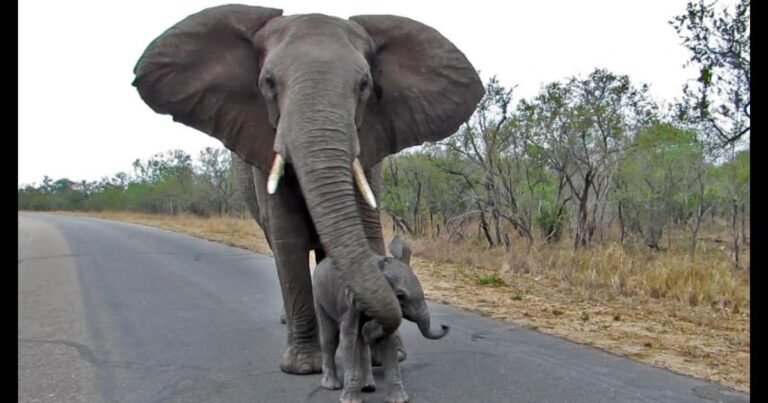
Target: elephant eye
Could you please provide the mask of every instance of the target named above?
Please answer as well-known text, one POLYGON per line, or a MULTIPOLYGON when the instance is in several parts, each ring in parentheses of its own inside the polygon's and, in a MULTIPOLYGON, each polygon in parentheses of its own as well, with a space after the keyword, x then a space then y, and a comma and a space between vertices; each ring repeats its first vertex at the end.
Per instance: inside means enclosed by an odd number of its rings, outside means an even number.
POLYGON ((275 82, 273 77, 269 75, 267 76, 265 76, 264 81, 265 86, 269 87, 270 88, 274 88, 275 86, 275 82))
POLYGON ((396 290, 396 296, 399 301, 402 302, 406 300, 406 295, 404 291, 402 290, 396 290))
POLYGON ((361 81, 359 85, 359 91, 362 93, 366 93, 364 92, 368 91, 370 84, 369 79, 366 77, 364 77, 361 81))
POLYGON ((274 94, 276 90, 276 82, 274 78, 271 74, 265 74, 263 78, 262 79, 262 89, 271 94, 274 94))

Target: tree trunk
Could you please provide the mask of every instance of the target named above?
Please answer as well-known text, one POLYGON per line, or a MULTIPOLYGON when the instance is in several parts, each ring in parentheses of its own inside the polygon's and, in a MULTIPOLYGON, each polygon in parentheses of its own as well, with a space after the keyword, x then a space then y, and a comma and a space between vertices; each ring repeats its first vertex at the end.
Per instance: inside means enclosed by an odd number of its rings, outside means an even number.
POLYGON ((704 213, 700 204, 695 218, 690 244, 690 255, 693 257, 695 254, 697 243, 698 234, 700 229, 702 218, 703 220, 704 213))
POLYGON ((734 263, 737 268, 741 268, 740 258, 739 243, 738 218, 738 204, 734 201, 732 205, 732 222, 731 224, 733 236, 734 263))
POLYGON ((588 211, 589 189, 591 185, 591 172, 587 172, 584 179, 584 185, 579 200, 579 215, 577 219, 576 234, 574 241, 574 251, 581 247, 587 246, 589 239, 588 233, 590 229, 588 227, 588 211))
POLYGON ((625 234, 625 224, 623 216, 622 202, 621 199, 618 203, 618 215, 620 227, 620 245, 624 246, 625 234))
POLYGON ((423 226, 420 222, 418 214, 419 214, 420 203, 421 201, 422 185, 419 179, 417 174, 414 174, 414 178, 416 182, 417 188, 416 195, 416 199, 412 210, 412 214, 414 226, 415 231, 419 234, 424 234, 423 226))
POLYGON ((671 251, 672 249, 672 237, 671 232, 672 234, 672 229, 671 225, 670 225, 667 232, 668 236, 668 247, 667 249, 671 251))
POLYGON ((494 246, 492 237, 489 228, 485 215, 478 202, 478 207, 480 210, 480 220, 481 218, 480 228, 485 236, 486 239, 490 247, 494 246))
POLYGON ((741 245, 747 246, 746 223, 746 217, 745 210, 746 202, 742 202, 741 205, 741 245))
POLYGON ((492 217, 494 225, 495 237, 495 245, 499 245, 502 243, 501 232, 500 226, 499 213, 497 209, 494 209, 493 214, 492 212, 492 217))

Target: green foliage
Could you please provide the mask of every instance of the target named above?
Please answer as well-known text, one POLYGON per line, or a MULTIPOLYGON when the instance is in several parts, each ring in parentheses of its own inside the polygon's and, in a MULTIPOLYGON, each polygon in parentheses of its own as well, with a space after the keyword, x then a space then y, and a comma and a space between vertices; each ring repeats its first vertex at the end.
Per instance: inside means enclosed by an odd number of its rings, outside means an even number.
POLYGON ((490 274, 484 274, 476 276, 476 283, 479 285, 490 286, 495 287, 507 285, 506 284, 503 279, 496 273, 492 273, 490 274))
POLYGON ((40 186, 27 185, 18 191, 18 208, 25 210, 125 210, 174 214, 181 212, 188 212, 200 215, 221 214, 246 211, 244 205, 236 200, 232 175, 229 166, 229 152, 224 149, 207 148, 200 153, 199 165, 194 166, 191 156, 180 150, 172 150, 162 154, 157 154, 144 161, 137 159, 132 165, 134 172, 132 176, 121 172, 97 182, 75 182, 65 178, 54 180, 46 176, 40 186))
POLYGON ((388 157, 383 164, 382 173, 382 207, 397 222, 401 228, 415 235, 430 233, 436 236, 448 225, 448 220, 465 211, 466 205, 460 199, 466 188, 466 183, 440 169, 440 166, 452 164, 456 161, 449 156, 435 153, 411 152, 388 157))
POLYGON ((448 240, 465 239, 479 247, 506 245, 511 232, 528 241, 557 242, 570 228, 576 242, 581 235, 586 245, 613 222, 619 224, 623 242, 639 241, 661 251, 661 237, 674 226, 688 231, 693 247, 706 213, 729 214, 733 199, 746 200, 749 184, 748 150, 725 160, 712 155, 697 131, 664 116, 648 94, 648 86, 634 85, 628 78, 598 68, 585 78, 574 77, 545 85, 536 97, 512 103, 512 93, 492 78, 486 85, 486 96, 469 122, 455 134, 443 142, 388 158, 383 165, 383 208, 396 222, 396 226, 417 236, 440 236, 433 222, 442 222, 443 233, 448 240))
POLYGON ((546 242, 555 243, 559 241, 568 219, 567 210, 551 202, 542 202, 535 219, 536 224, 543 235, 543 237, 546 242))
POLYGON ((709 167, 707 174, 711 178, 711 182, 707 189, 708 195, 720 205, 725 206, 735 203, 749 203, 750 181, 750 150, 743 150, 738 152, 733 152, 728 160, 719 165, 709 167))
MULTIPOLYGON (((571 235, 574 247, 588 247, 595 237, 609 237, 612 224, 619 223, 621 242, 640 242, 661 250, 660 240, 671 228, 684 229, 690 234, 691 250, 695 251, 698 232, 708 214, 710 225, 718 218, 729 218, 731 230, 748 243, 745 228, 749 209, 749 150, 729 149, 730 154, 716 156, 706 144, 701 127, 664 116, 649 95, 647 85, 635 85, 628 77, 597 68, 585 77, 571 77, 544 85, 532 99, 513 99, 513 89, 503 87, 494 77, 486 83, 486 94, 470 120, 448 139, 390 156, 381 163, 381 211, 393 221, 394 229, 414 236, 465 242, 481 248, 508 247, 514 241, 555 243, 571 235)), ((133 162, 131 175, 123 171, 94 183, 44 177, 40 185, 27 185, 18 190, 18 208, 32 210, 126 210, 172 214, 187 212, 204 216, 215 214, 248 214, 246 206, 236 192, 229 152, 222 148, 206 148, 195 159, 178 149, 133 162)), ((723 78, 715 67, 702 73, 701 83, 714 86, 723 78)), ((501 280, 496 274, 476 279, 483 285, 495 285, 501 280)), ((701 9, 691 9, 697 19, 701 9)))
POLYGON ((645 127, 638 132, 628 152, 620 163, 617 175, 617 185, 614 195, 622 205, 623 221, 629 230, 636 232, 643 237, 647 245, 658 249, 663 230, 676 212, 682 212, 681 217, 697 206, 695 198, 703 196, 696 193, 698 177, 706 167, 702 144, 697 140, 694 132, 684 130, 667 123, 659 122, 645 127))
POLYGON ((700 0, 687 3, 686 12, 674 18, 670 23, 683 40, 683 45, 692 53, 688 62, 699 69, 699 78, 693 83, 685 85, 682 100, 677 106, 679 119, 698 127, 704 136, 712 145, 720 147, 737 142, 750 134, 750 78, 751 74, 750 67, 751 54, 750 47, 750 0, 739 0, 731 11, 727 6, 716 10, 717 3, 700 0))

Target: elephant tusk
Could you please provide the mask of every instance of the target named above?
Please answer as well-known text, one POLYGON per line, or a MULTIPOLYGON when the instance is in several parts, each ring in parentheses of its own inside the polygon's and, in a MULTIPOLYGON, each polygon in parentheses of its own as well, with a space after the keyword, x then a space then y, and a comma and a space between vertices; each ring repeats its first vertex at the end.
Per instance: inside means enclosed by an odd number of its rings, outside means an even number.
POLYGON ((284 168, 285 162, 282 156, 276 153, 274 161, 268 177, 267 189, 269 194, 274 194, 277 188, 279 180, 284 172, 284 168))
POLYGON ((367 202, 371 207, 375 209, 377 208, 376 201, 375 197, 366 179, 364 172, 358 158, 356 158, 353 163, 353 172, 355 181, 363 196, 367 202))

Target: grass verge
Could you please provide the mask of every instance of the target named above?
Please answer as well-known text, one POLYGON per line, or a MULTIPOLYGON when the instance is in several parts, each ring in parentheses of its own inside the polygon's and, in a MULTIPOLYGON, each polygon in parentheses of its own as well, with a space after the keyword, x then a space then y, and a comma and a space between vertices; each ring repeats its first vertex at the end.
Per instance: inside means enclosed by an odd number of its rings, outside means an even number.
MULTIPOLYGON (((678 372, 715 381, 747 392, 750 386, 749 287, 749 272, 732 270, 727 259, 714 254, 691 258, 684 254, 667 253, 663 254, 608 245, 576 253, 561 245, 527 249, 521 245, 519 250, 485 250, 469 245, 449 245, 444 242, 408 239, 414 251, 412 264, 429 299, 469 310, 493 318, 504 320, 678 372)), ((137 223, 185 233, 205 239, 262 253, 270 253, 262 232, 253 220, 228 217, 202 218, 190 215, 171 216, 121 212, 95 212, 83 213, 61 212, 61 214, 80 215, 137 223)), ((385 232, 385 240, 391 239, 391 233, 385 232)))

